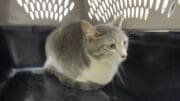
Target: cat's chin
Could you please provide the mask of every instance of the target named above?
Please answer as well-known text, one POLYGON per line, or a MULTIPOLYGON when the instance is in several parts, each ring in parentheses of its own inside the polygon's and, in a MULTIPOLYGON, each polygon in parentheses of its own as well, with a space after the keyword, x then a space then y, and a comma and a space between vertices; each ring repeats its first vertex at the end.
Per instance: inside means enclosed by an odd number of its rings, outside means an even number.
POLYGON ((121 60, 117 61, 117 64, 120 65, 127 59, 119 59, 121 60))

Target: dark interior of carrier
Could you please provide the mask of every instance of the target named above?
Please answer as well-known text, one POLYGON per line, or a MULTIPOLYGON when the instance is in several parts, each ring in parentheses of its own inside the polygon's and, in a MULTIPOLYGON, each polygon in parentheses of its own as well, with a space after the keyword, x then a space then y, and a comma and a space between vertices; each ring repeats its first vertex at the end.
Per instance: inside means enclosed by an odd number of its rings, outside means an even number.
POLYGON ((180 0, 0 0, 0 101, 180 101, 180 24, 180 0), (54 77, 45 73, 39 74, 32 73, 28 68, 42 68, 46 58, 45 55, 44 45, 48 34, 56 28, 68 23, 74 22, 75 21, 86 20, 94 25, 102 23, 108 23, 122 14, 125 19, 123 24, 123 28, 129 37, 128 59, 123 64, 123 69, 118 70, 122 76, 115 76, 112 82, 107 85, 100 90, 96 91, 82 91, 65 87, 54 77), (21 70, 23 71, 13 74, 15 70, 21 70))

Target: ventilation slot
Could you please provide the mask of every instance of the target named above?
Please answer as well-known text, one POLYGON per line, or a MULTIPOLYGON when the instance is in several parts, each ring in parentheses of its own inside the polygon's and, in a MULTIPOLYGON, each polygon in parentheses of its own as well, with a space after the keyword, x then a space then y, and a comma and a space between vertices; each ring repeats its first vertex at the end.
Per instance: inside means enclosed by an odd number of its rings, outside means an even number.
MULTIPOLYGON (((41 20, 45 19, 49 20, 53 20, 61 22, 64 17, 67 16, 68 13, 74 9, 75 5, 75 3, 71 0, 72 1, 68 0, 63 0, 65 1, 61 0, 17 0, 17 3, 20 7, 24 8, 25 12, 29 15, 32 20, 38 20, 42 19, 41 20)), ((93 16, 91 15, 87 14, 90 16, 93 16)))
POLYGON ((88 14, 89 18, 93 20, 94 19, 96 19, 98 21, 108 22, 108 21, 116 18, 121 15, 123 15, 125 19, 139 19, 147 21, 149 16, 152 14, 148 14, 152 12, 157 12, 163 15, 167 15, 167 17, 171 17, 172 16, 174 11, 177 4, 180 4, 180 0, 171 0, 173 1, 167 0, 88 0, 89 9, 88 14))

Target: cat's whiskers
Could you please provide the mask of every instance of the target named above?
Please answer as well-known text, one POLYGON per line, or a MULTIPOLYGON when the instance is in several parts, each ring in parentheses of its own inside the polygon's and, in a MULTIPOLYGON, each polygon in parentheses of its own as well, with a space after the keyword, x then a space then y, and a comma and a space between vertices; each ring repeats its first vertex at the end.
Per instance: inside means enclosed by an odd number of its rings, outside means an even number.
POLYGON ((124 66, 122 65, 118 66, 120 67, 118 71, 117 72, 117 76, 122 83, 123 85, 127 87, 127 85, 124 80, 120 72, 121 70, 122 72, 122 73, 126 75, 126 73, 124 69, 124 66))

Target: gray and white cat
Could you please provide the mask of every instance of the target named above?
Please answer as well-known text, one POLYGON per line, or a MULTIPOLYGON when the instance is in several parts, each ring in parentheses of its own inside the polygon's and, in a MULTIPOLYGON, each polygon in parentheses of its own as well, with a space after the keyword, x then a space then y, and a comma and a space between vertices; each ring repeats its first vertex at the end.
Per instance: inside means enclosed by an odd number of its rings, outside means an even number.
POLYGON ((101 24, 94 26, 88 22, 84 20, 79 22, 76 22, 69 24, 54 31, 49 35, 46 41, 46 55, 47 59, 44 66, 46 70, 54 75, 65 85, 70 87, 79 89, 84 90, 93 90, 98 89, 107 84, 111 81, 118 70, 119 65, 125 60, 127 56, 128 42, 128 38, 125 33, 121 28, 123 20, 124 18, 120 17, 110 23, 106 24, 101 24))

